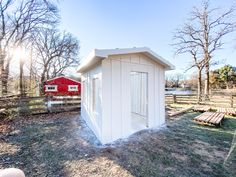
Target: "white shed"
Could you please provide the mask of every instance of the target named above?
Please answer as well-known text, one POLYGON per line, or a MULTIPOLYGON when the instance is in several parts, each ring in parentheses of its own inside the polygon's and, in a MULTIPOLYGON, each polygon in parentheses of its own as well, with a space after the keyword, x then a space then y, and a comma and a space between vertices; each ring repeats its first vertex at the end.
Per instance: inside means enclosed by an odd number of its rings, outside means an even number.
POLYGON ((78 68, 78 72, 81 73, 82 94, 81 115, 88 125, 93 131, 100 141, 104 144, 111 142, 120 138, 124 138, 133 133, 143 129, 161 126, 165 123, 165 96, 164 92, 165 78, 165 70, 169 70, 174 69, 174 66, 166 60, 161 57, 148 48, 144 47, 142 48, 114 49, 102 50, 95 49, 90 54, 78 68))

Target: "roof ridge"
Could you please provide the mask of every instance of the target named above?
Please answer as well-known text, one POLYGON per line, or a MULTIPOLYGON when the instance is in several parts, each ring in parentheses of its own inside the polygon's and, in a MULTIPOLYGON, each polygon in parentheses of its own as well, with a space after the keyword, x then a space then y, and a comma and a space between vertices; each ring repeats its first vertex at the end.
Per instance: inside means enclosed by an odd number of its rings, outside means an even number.
POLYGON ((76 82, 80 83, 80 82, 76 80, 66 76, 56 76, 56 77, 46 80, 46 82, 49 81, 56 80, 54 79, 62 78, 62 77, 73 81, 76 82))
POLYGON ((153 60, 160 63, 161 64, 166 68, 171 70, 175 68, 171 63, 162 57, 157 54, 149 48, 147 47, 136 47, 132 48, 126 48, 108 49, 94 49, 94 54, 92 51, 86 59, 78 68, 78 72, 81 72, 89 66, 95 64, 101 60, 102 59, 106 58, 111 55, 127 54, 136 53, 143 53, 147 55, 153 60))

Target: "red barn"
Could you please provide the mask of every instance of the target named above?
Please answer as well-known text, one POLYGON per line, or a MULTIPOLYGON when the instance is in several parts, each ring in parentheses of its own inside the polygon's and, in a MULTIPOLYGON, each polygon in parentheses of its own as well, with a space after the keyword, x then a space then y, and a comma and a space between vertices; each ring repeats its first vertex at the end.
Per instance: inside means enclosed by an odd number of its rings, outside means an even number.
POLYGON ((48 80, 44 83, 44 91, 45 95, 55 95, 59 96, 70 95, 70 96, 75 95, 80 95, 81 93, 81 83, 75 80, 68 78, 69 77, 59 76, 61 77, 56 77, 52 79, 48 80))

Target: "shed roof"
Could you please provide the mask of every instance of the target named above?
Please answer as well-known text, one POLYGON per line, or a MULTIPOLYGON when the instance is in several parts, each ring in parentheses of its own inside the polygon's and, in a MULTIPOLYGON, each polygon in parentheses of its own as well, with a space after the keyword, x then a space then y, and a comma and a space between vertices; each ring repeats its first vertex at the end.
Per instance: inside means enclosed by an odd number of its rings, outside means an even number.
POLYGON ((171 70, 175 69, 175 66, 170 63, 170 62, 166 60, 162 57, 157 54, 150 49, 146 47, 142 47, 138 48, 135 47, 135 48, 111 49, 94 49, 88 56, 80 65, 78 68, 78 72, 82 73, 83 72, 87 70, 87 69, 103 59, 108 58, 108 56, 112 55, 127 54, 137 53, 141 53, 147 56, 158 63, 164 66, 166 70, 171 70))

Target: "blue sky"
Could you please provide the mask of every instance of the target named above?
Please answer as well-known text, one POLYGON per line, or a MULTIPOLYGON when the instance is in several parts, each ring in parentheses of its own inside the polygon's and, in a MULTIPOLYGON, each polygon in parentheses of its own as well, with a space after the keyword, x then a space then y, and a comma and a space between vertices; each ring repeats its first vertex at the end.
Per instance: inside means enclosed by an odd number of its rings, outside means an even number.
MULTIPOLYGON (((172 39, 174 30, 182 25, 186 20, 193 6, 198 6, 203 1, 199 0, 180 0, 176 1, 170 0, 92 0, 64 0, 59 3, 59 5, 61 12, 61 29, 71 32, 74 35, 79 39, 81 48, 80 51, 80 58, 87 56, 90 51, 95 48, 101 49, 106 48, 116 48, 139 47, 147 46, 163 57, 173 63, 176 67, 176 72, 183 72, 189 65, 191 58, 182 55, 180 56, 174 56, 174 48, 169 44, 173 43, 172 39)), ((230 64, 236 66, 236 39, 234 42, 234 46, 232 40, 236 38, 234 33, 226 38, 226 44, 222 50, 215 55, 215 59, 222 61, 220 66, 224 64, 230 64)), ((233 3, 236 4, 235 0, 212 0, 211 3, 212 7, 217 7, 226 8, 230 7, 233 3)), ((190 74, 194 70, 187 72, 190 74)))

